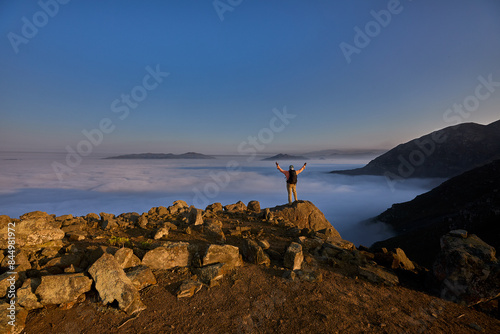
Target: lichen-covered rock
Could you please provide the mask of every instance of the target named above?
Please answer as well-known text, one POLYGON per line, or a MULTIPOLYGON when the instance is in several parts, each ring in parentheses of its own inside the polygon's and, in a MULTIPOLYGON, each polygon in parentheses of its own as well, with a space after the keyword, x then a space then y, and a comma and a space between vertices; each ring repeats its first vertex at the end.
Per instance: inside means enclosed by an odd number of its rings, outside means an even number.
POLYGON ((340 238, 340 234, 336 231, 320 210, 312 203, 308 201, 296 201, 291 205, 284 205, 275 207, 270 209, 274 217, 280 217, 291 223, 300 229, 308 228, 314 231, 318 231, 326 229, 330 231, 330 236, 340 238))
POLYGON ((125 271, 127 276, 138 290, 141 290, 149 286, 157 283, 156 279, 152 271, 149 267, 140 265, 135 267, 129 268, 125 271))
POLYGON ((41 278, 34 278, 25 280, 21 288, 19 288, 16 292, 17 303, 22 307, 27 310, 31 310, 41 308, 44 306, 39 302, 37 295, 36 297, 35 291, 41 282, 41 278))
POLYGON ((296 270, 301 269, 302 263, 304 259, 303 250, 302 252, 302 247, 299 243, 293 242, 292 242, 288 248, 285 254, 283 262, 284 263, 284 267, 292 270, 296 270))
POLYGON ((234 269, 234 268, 242 265, 242 259, 238 247, 230 245, 215 245, 213 244, 208 247, 201 261, 203 266, 216 263, 223 263, 227 269, 234 269))
POLYGON ((42 276, 40 285, 36 289, 35 294, 39 297, 40 301, 43 305, 69 303, 77 300, 79 296, 86 292, 90 291, 93 281, 82 273, 70 274, 56 275, 42 276))
POLYGON ((14 228, 15 234, 16 247, 31 246, 36 246, 44 244, 51 241, 60 240, 64 238, 65 232, 60 229, 62 223, 55 221, 53 217, 44 212, 36 211, 22 215, 20 221, 15 222, 15 226, 8 224, 13 222, 5 215, 0 221, 0 249, 6 249, 8 246, 8 227, 14 228))
POLYGON ((223 244, 226 242, 226 238, 220 226, 215 223, 211 222, 212 223, 205 224, 203 227, 204 234, 206 235, 209 240, 216 243, 223 244))
POLYGON ((185 242, 169 242, 164 246, 158 247, 154 249, 147 252, 142 259, 142 263, 152 269, 170 269, 176 267, 185 267, 189 266, 191 257, 189 250, 189 244, 185 242))
POLYGON ((146 307, 142 302, 137 289, 132 282, 127 276, 124 271, 112 255, 106 253, 90 267, 88 271, 94 280, 96 289, 104 304, 108 304, 117 301, 120 308, 129 314, 133 314, 145 309, 146 307))
POLYGON ((141 260, 134 254, 132 249, 124 247, 119 249, 118 249, 114 255, 115 259, 122 268, 124 269, 137 266, 141 264, 141 260))
POLYGON ((232 213, 243 212, 247 210, 247 208, 245 204, 241 201, 238 201, 237 203, 224 206, 224 210, 227 212, 232 213))

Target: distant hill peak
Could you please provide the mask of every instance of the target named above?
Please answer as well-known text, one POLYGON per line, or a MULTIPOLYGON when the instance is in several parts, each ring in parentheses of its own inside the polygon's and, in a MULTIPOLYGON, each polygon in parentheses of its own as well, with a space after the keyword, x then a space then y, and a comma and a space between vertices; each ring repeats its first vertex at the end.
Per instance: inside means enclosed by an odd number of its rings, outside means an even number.
POLYGON ((200 153, 192 152, 188 152, 183 154, 178 154, 178 155, 170 153, 167 154, 163 153, 151 153, 129 154, 109 157, 104 159, 216 159, 212 156, 206 155, 200 153))
POLYGON ((262 159, 262 161, 268 161, 287 160, 307 160, 308 158, 303 156, 299 156, 286 154, 281 154, 281 153, 274 156, 262 159))
POLYGON ((483 125, 475 123, 463 123, 435 131, 397 146, 371 161, 364 167, 351 170, 333 171, 332 173, 351 175, 384 175, 394 180, 411 177, 415 178, 436 177, 450 178, 466 171, 500 158, 500 120, 487 125, 483 125))

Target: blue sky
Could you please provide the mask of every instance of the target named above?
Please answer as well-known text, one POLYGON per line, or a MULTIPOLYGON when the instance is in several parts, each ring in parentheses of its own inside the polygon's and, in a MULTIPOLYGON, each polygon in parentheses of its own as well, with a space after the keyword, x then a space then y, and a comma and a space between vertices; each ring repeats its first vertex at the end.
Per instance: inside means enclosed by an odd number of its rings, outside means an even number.
POLYGON ((443 117, 454 104, 472 100, 482 79, 500 83, 500 1, 431 0, 371 1, 352 0, 338 1, 249 1, 125 1, 41 0, 41 1, 0 1, 0 151, 65 151, 67 146, 75 148, 85 137, 82 131, 98 130, 102 119, 109 119, 108 132, 96 137, 92 152, 181 152, 194 151, 211 154, 237 153, 239 145, 260 136, 259 149, 262 153, 303 152, 326 149, 385 149, 442 127, 469 121, 485 124, 500 119, 500 87, 482 88, 482 100, 463 116, 443 117), (285 108, 294 118, 269 137, 270 122, 285 108), (124 114, 115 109, 126 106, 121 97, 134 93, 140 100, 124 114), (147 68, 170 74, 154 82, 147 68), (357 48, 355 26, 367 36, 357 48), (358 49, 347 57, 340 46, 347 44, 358 49))

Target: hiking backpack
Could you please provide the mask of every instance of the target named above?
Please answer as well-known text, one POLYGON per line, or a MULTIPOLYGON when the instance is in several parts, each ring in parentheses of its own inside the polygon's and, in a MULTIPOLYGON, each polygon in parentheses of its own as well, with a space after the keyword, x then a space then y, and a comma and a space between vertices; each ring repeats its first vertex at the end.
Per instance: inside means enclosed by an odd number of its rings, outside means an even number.
POLYGON ((295 170, 289 170, 289 177, 287 181, 287 183, 292 184, 296 184, 297 182, 297 174, 295 170))

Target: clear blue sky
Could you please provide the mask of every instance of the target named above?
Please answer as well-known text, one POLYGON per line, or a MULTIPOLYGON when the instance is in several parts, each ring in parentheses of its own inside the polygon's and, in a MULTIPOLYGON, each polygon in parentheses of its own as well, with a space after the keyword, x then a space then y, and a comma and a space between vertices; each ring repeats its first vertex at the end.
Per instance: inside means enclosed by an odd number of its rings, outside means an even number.
POLYGON ((461 121, 471 121, 485 124, 500 119, 500 86, 489 93, 483 86, 479 103, 467 117, 444 113, 456 103, 473 102, 480 76, 500 83, 500 2, 495 0, 331 1, 297 1, 220 0, 218 13, 213 1, 135 1, 59 0, 42 0, 43 7, 36 1, 1 1, 0 7, 0 151, 65 151, 66 146, 74 147, 85 138, 81 131, 97 128, 102 119, 110 118, 113 128, 93 148, 93 152, 169 152, 236 153, 249 136, 268 135, 274 108, 296 115, 273 139, 260 144, 263 152, 304 152, 323 149, 386 148, 461 121), (356 47, 356 26, 372 35, 368 44, 358 37, 358 50, 346 57, 340 45, 356 47), (129 95, 135 88, 136 97, 144 98, 124 117, 122 94, 129 95), (148 67, 170 73, 158 85, 151 77, 145 82, 151 90, 145 90, 143 82, 148 67), (381 14, 377 23, 372 11, 381 14), (391 17, 384 16, 389 7, 391 17))

